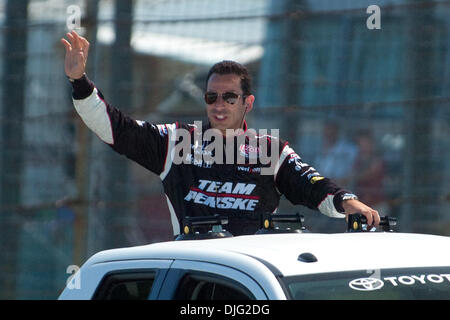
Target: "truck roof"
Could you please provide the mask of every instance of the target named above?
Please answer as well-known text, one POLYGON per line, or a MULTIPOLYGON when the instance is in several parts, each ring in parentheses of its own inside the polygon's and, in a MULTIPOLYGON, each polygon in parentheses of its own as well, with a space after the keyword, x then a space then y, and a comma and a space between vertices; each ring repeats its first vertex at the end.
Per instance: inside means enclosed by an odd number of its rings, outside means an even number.
POLYGON ((328 234, 312 233, 272 234, 240 236, 218 239, 178 241, 163 242, 134 247, 108 250, 97 253, 86 262, 85 266, 111 261, 157 259, 173 259, 201 261, 216 263, 245 270, 262 264, 269 268, 280 276, 300 275, 305 274, 351 270, 411 267, 450 266, 450 237, 423 234, 366 232, 367 233, 350 233, 328 234))

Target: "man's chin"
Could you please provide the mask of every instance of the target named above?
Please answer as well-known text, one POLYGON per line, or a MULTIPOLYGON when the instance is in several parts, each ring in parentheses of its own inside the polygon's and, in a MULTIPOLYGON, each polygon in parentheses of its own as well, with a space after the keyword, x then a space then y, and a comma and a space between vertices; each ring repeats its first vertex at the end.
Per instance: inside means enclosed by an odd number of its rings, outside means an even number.
POLYGON ((226 125, 228 124, 219 121, 219 122, 214 120, 209 122, 211 123, 211 126, 212 128, 222 131, 226 130, 226 129, 230 127, 226 125))
POLYGON ((233 126, 224 122, 213 120, 212 121, 210 120, 211 127, 220 131, 224 134, 226 134, 226 130, 233 130, 233 132, 234 134, 236 130, 239 130, 233 126))
POLYGON ((223 134, 225 134, 227 128, 223 126, 219 126, 212 124, 211 123, 211 128, 215 130, 219 131, 223 134))

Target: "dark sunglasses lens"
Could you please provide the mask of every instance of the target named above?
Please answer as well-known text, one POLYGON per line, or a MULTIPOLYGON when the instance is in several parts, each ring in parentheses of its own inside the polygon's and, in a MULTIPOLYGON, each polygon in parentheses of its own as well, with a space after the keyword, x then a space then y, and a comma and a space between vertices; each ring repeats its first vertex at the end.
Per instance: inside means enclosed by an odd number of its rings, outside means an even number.
POLYGON ((239 97, 240 96, 236 94, 231 92, 227 92, 222 95, 223 100, 230 104, 235 104, 237 101, 239 97))
POLYGON ((207 104, 211 104, 213 103, 217 100, 218 96, 218 94, 216 93, 205 93, 204 99, 205 97, 205 101, 207 104))

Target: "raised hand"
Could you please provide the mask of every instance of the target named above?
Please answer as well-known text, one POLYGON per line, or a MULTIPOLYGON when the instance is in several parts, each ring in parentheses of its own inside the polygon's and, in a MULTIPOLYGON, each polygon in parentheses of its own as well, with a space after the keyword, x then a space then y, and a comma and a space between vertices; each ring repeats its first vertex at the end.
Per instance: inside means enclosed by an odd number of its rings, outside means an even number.
POLYGON ((68 77, 72 79, 78 79, 82 77, 85 72, 88 54, 89 46, 89 42, 83 37, 79 35, 74 31, 69 32, 66 35, 69 41, 63 38, 62 37, 61 41, 65 48, 66 53, 65 56, 65 72, 68 77))

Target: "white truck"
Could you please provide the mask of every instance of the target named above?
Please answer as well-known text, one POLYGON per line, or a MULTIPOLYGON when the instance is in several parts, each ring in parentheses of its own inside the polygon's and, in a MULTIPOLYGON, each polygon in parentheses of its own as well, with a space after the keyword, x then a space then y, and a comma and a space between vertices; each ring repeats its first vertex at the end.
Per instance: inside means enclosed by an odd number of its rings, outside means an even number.
MULTIPOLYGON (((65 300, 83 299, 184 300, 237 300, 380 299, 450 299, 450 237, 433 235, 389 232, 364 232, 364 219, 355 215, 357 219, 349 222, 349 231, 362 231, 336 234, 322 234, 307 232, 303 227, 295 230, 274 228, 274 221, 264 220, 264 230, 259 234, 246 236, 226 237, 220 225, 207 237, 193 233, 193 224, 186 223, 185 238, 202 238, 198 240, 171 241, 140 246, 102 251, 92 256, 69 281, 58 299, 65 300), (217 238, 218 233, 225 237, 217 238)), ((391 220, 385 219, 386 225, 391 220)))

